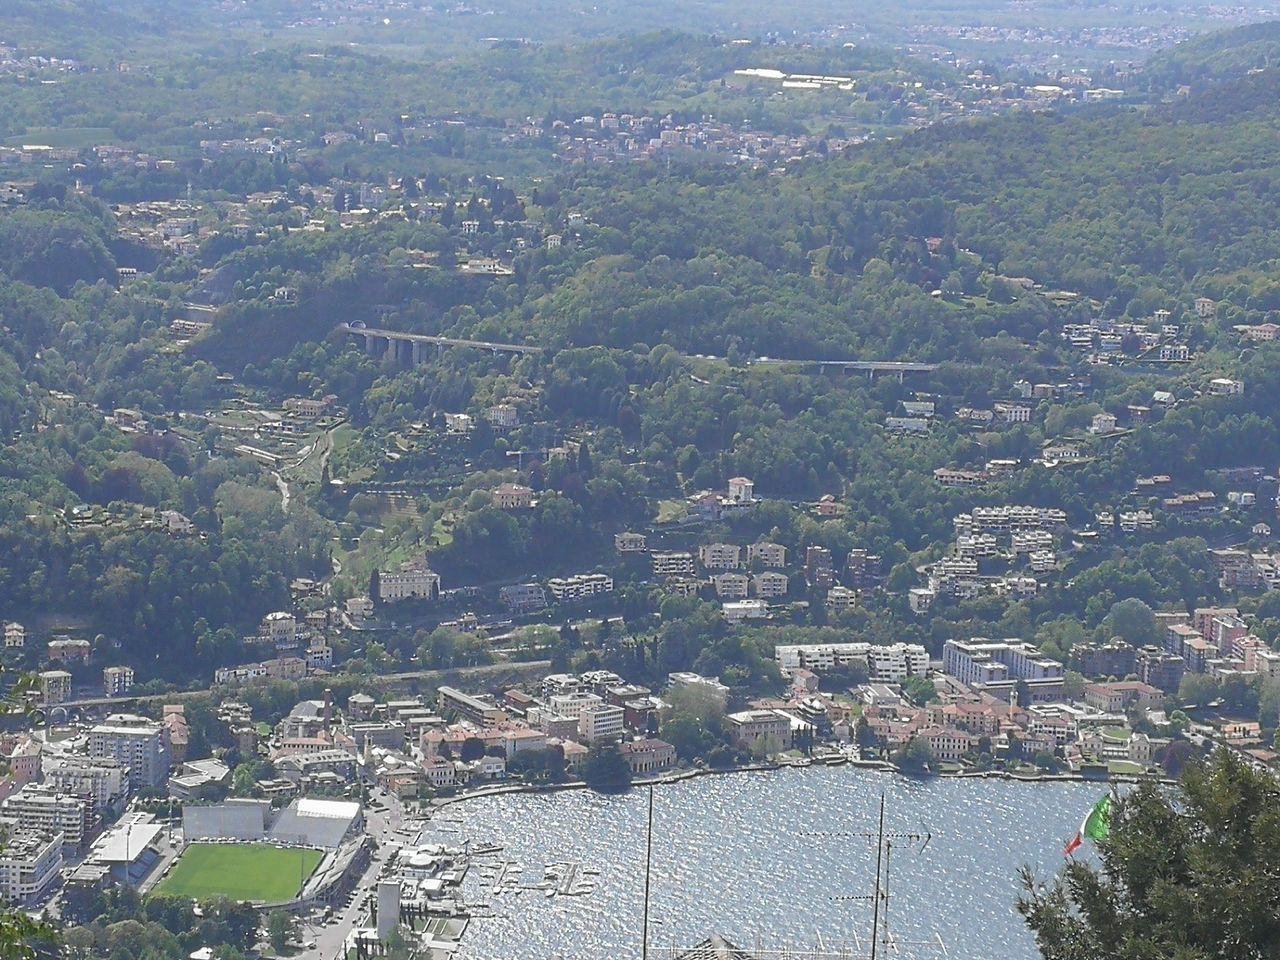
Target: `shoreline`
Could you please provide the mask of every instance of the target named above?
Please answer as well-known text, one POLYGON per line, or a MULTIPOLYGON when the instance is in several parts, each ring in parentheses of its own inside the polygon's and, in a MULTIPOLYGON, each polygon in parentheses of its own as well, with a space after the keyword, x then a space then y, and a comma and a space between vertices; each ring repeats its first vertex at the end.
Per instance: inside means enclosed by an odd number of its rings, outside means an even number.
MULTIPOLYGON (((1173 785, 1178 782, 1172 778, 1117 773, 1104 779, 1087 778, 1078 772, 1026 775, 1001 770, 945 772, 916 775, 904 773, 888 760, 866 760, 829 754, 830 758, 813 758, 806 762, 779 760, 720 768, 703 767, 675 770, 658 777, 633 780, 626 790, 616 791, 621 796, 633 788, 656 787, 680 783, 702 777, 743 773, 771 773, 786 769, 804 770, 810 767, 849 766, 876 772, 894 774, 908 780, 940 778, 967 779, 997 779, 1026 784, 1075 782, 1102 785, 1117 783, 1135 784, 1154 781, 1163 785, 1173 785)), ((553 794, 567 791, 591 789, 585 781, 575 780, 551 784, 499 784, 451 797, 433 798, 423 804, 423 816, 430 817, 435 812, 466 801, 513 794, 553 794)))

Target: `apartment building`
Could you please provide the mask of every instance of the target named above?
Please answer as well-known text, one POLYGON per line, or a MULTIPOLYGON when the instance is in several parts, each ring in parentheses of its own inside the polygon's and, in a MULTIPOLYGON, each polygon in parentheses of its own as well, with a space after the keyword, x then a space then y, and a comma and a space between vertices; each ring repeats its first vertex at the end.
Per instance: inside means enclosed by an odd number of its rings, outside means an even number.
POLYGON ((539 612, 547 607, 547 599, 545 589, 539 584, 529 583, 502 586, 499 590, 499 601, 515 615, 522 615, 539 612))
POLYGON ((698 549, 699 562, 707 569, 728 570, 737 570, 741 565, 741 548, 735 544, 717 543, 701 544, 698 549))
POLYGON ((0 897, 11 906, 28 906, 40 901, 54 886, 61 876, 63 839, 58 833, 22 833, 6 837, 0 847, 0 897))
POLYGON ((1063 529, 1067 527, 1067 516, 1063 510, 1020 505, 1009 505, 992 507, 976 507, 969 513, 958 515, 953 522, 957 533, 970 533, 977 532, 1002 533, 1017 530, 1044 529, 1048 530, 1063 529))
POLYGON ((775 659, 783 676, 788 678, 803 668, 819 675, 839 668, 860 665, 867 669, 870 679, 876 682, 900 681, 909 676, 926 676, 929 660, 927 650, 921 645, 899 643, 880 646, 862 642, 775 646, 775 659))
POLYGON ((69 754, 56 757, 45 765, 43 786, 55 793, 88 799, 91 806, 91 821, 95 818, 108 818, 123 812, 131 793, 127 765, 111 758, 92 758, 69 754))
POLYGON ((848 588, 838 585, 830 588, 827 594, 826 605, 828 615, 837 617, 847 613, 855 607, 857 602, 857 592, 848 588))
POLYGON ((315 419, 325 416, 335 398, 327 395, 325 398, 319 399, 300 397, 291 397, 286 399, 283 404, 283 410, 287 413, 300 419, 315 419))
POLYGON ((785 568, 787 551, 785 546, 768 542, 750 544, 747 548, 747 563, 753 565, 757 564, 769 568, 785 568))
POLYGON ((60 670, 42 671, 37 676, 41 703, 47 707, 63 703, 70 699, 72 687, 72 675, 68 672, 60 670))
POLYGON ((547 584, 548 590, 558 603, 569 603, 586 599, 593 596, 614 591, 614 582, 611 576, 601 573, 575 575, 568 578, 551 578, 547 584))
POLYGON ((59 637, 49 641, 47 645, 47 659, 52 662, 65 663, 73 661, 87 662, 91 651, 91 645, 89 640, 82 638, 59 637))
POLYGON ((505 430, 512 429, 519 426, 519 415, 518 410, 513 404, 496 404, 486 409, 485 418, 494 429, 505 430))
POLYGON ((1186 661, 1179 655, 1162 650, 1154 646, 1143 646, 1137 653, 1136 662, 1137 674, 1143 682, 1168 692, 1177 691, 1186 668, 1186 661))
POLYGON ((693 577, 696 571, 695 558, 690 552, 669 552, 661 551, 650 554, 653 576, 658 577, 693 577))
POLYGON ((734 744, 740 748, 750 750, 760 748, 772 751, 779 751, 791 748, 791 718, 779 711, 767 710, 748 710, 730 714, 725 717, 725 724, 734 744))
POLYGON ((268 641, 277 648, 286 648, 296 645, 298 625, 294 614, 288 611, 280 610, 266 614, 262 619, 259 625, 259 636, 268 641))
POLYGON ((604 703, 603 698, 593 693, 579 690, 553 695, 548 699, 547 706, 554 715, 569 718, 577 722, 581 717, 584 711, 604 703))
POLYGON ((449 686, 440 686, 437 692, 438 697, 437 706, 441 713, 452 711, 467 719, 482 725, 491 725, 504 721, 507 717, 505 712, 490 701, 475 697, 449 686))
POLYGON ((16 821, 19 833, 59 835, 69 848, 78 849, 85 843, 87 833, 96 822, 91 809, 91 801, 83 797, 62 793, 44 785, 28 784, 5 800, 2 805, 3 815, 16 821))
POLYGON ((578 718, 578 731, 583 740, 590 744, 605 741, 615 741, 621 738, 625 729, 625 708, 601 702, 583 707, 578 718))
POLYGON ((614 542, 615 550, 622 555, 641 553, 647 551, 647 537, 643 534, 631 532, 621 532, 614 535, 614 542))
POLYGON ((745 599, 748 595, 751 579, 746 574, 727 572, 712 576, 711 580, 717 597, 722 600, 738 600, 745 599))
POLYGON ((669 688, 671 692, 688 689, 698 691, 718 703, 722 709, 727 703, 730 688, 717 679, 686 671, 669 673, 668 678, 669 688))
POLYGON ((25 628, 22 624, 15 622, 10 622, 5 624, 4 630, 5 644, 5 649, 22 649, 25 645, 25 639, 26 633, 25 628))
POLYGON ((166 727, 139 716, 127 714, 109 715, 105 722, 91 728, 89 736, 89 755, 94 758, 112 758, 128 766, 130 787, 135 791, 144 787, 159 787, 167 781, 170 767, 170 755, 166 727))
POLYGON ((768 599, 780 598, 787 594, 789 587, 789 578, 784 574, 774 571, 764 571, 752 577, 752 586, 757 597, 768 599))
POLYGON ((944 646, 943 657, 944 671, 967 685, 1002 697, 1020 681, 1028 688, 1033 702, 1061 698, 1065 671, 1061 662, 1045 656, 1033 645, 1018 639, 998 640, 975 638, 971 640, 948 640, 944 646))
POLYGON ((748 505, 754 502, 754 484, 751 479, 743 477, 736 477, 729 480, 727 484, 728 501, 732 504, 743 505, 748 505))
POLYGON ((132 668, 127 666, 112 666, 104 669, 103 673, 104 687, 104 692, 107 697, 121 697, 128 694, 134 684, 134 672, 132 668))

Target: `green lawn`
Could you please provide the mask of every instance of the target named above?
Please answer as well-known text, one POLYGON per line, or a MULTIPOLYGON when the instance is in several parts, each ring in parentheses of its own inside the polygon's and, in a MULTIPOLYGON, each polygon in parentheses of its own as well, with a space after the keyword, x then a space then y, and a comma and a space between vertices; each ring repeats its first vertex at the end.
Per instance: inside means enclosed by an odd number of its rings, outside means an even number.
POLYGON ((193 898, 224 896, 236 900, 245 900, 269 903, 288 900, 296 895, 323 858, 322 851, 307 849, 280 849, 264 844, 197 844, 189 846, 156 889, 156 893, 193 898))
POLYGON ((105 143, 115 142, 115 135, 111 129, 103 127, 64 127, 62 128, 32 128, 23 134, 7 138, 4 142, 7 146, 41 145, 57 148, 83 149, 105 143))
POLYGON ((687 504, 681 500, 663 500, 659 502, 657 518, 655 522, 659 524, 666 524, 675 523, 685 518, 688 514, 687 504))
POLYGON ((1108 769, 1110 773, 1135 775, 1144 773, 1146 769, 1144 765, 1126 760, 1113 760, 1108 762, 1108 769))

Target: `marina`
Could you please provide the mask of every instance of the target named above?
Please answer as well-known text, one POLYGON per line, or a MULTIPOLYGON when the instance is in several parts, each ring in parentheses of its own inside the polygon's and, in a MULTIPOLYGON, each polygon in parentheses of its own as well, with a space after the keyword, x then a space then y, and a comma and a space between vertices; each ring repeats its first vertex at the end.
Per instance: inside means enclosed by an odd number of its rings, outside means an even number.
MULTIPOLYGON (((876 849, 864 834, 873 829, 881 791, 887 795, 887 829, 930 839, 894 847, 890 923, 898 956, 963 960, 1032 960, 1034 945, 1014 907, 1018 869, 1025 863, 1045 877, 1063 864, 1062 848, 1100 792, 1098 785, 954 779, 912 780, 855 768, 815 765, 808 769, 695 778, 655 789, 649 941, 654 955, 671 955, 716 933, 749 950, 813 950, 817 944, 867 944, 876 849)), ((472 915, 458 957, 498 960, 519 954, 534 960, 602 955, 641 958, 647 790, 617 796, 579 790, 548 794, 508 794, 478 798, 449 807, 450 844, 502 846, 500 861, 480 861, 462 878, 460 898, 472 915)), ((428 824, 421 839, 431 842, 436 825, 428 824)))

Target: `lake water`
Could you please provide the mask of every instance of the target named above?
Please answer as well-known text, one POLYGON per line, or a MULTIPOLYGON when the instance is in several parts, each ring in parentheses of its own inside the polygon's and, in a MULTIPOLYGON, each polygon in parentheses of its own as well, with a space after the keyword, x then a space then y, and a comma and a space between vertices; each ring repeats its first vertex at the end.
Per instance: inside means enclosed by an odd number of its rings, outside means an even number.
MULTIPOLYGON (((874 832, 881 792, 887 797, 886 832, 932 834, 926 848, 903 839, 890 853, 889 929, 902 944, 898 957, 942 957, 941 949, 920 945, 941 939, 951 960, 1031 960, 1039 955, 1015 908, 1018 868, 1027 863, 1044 877, 1062 867, 1062 848, 1105 787, 1093 784, 939 778, 916 780, 846 766, 704 777, 656 788, 649 956, 666 957, 717 932, 746 950, 808 949, 859 944, 848 956, 866 957, 872 906, 859 898, 872 892, 876 844, 860 837, 829 834, 874 832)), ((521 884, 542 882, 546 865, 573 861, 600 873, 585 876, 596 888, 588 896, 548 896, 540 889, 494 894, 483 872, 472 868, 463 887, 468 904, 490 903, 494 916, 472 920, 460 955, 477 960, 576 960, 580 958, 639 959, 647 791, 638 789, 617 797, 578 790, 545 795, 512 794, 472 800, 446 808, 422 838, 457 845, 464 839, 502 844, 505 849, 490 860, 518 863, 521 884)))

